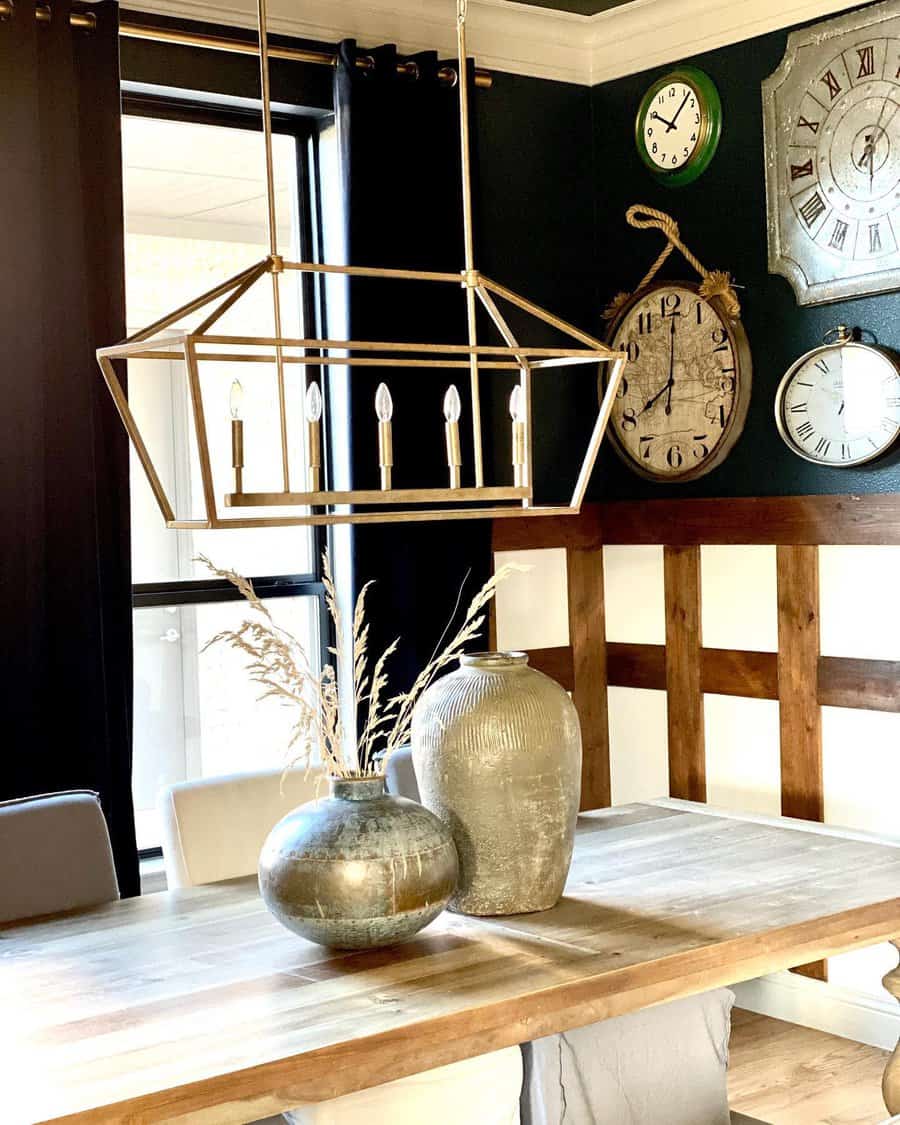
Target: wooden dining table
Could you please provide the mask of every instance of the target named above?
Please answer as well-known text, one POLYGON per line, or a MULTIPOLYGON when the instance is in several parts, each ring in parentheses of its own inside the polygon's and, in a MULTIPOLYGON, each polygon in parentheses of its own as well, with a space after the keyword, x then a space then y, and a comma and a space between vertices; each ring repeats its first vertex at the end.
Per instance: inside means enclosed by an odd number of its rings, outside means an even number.
MULTIPOLYGON (((725 813, 688 802, 666 800, 581 815, 571 875, 562 901, 548 912, 500 918, 475 918, 445 914, 415 938, 392 948, 366 952, 331 951, 296 938, 268 915, 252 878, 120 901, 103 907, 0 927, 0 1119, 4 1125, 46 1122, 248 1122, 307 1102, 328 1099, 457 1060, 900 936, 900 844, 800 821, 725 813)), ((894 1052, 884 1085, 890 1110, 900 1114, 900 1065, 894 1052)), ((885 981, 900 999, 900 972, 885 981)))

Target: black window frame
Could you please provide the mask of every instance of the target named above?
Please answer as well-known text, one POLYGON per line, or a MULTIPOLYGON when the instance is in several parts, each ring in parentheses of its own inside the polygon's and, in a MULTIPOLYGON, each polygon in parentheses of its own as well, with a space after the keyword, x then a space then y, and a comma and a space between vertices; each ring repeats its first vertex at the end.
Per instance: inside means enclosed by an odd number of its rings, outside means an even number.
MULTIPOLYGON (((321 245, 321 211, 318 196, 318 132, 315 117, 273 112, 273 131, 294 137, 296 144, 300 252, 303 260, 313 260, 316 247, 321 245)), ((260 131, 260 115, 258 109, 191 98, 132 92, 123 88, 122 116, 140 116, 260 131)), ((333 643, 333 627, 326 606, 321 560, 328 541, 327 528, 314 526, 309 529, 312 535, 313 570, 308 573, 247 575, 261 600, 285 597, 314 597, 318 604, 319 657, 323 666, 329 660, 329 650, 333 643)), ((132 584, 132 609, 239 601, 243 595, 226 580, 197 578, 132 584)), ((300 274, 301 298, 304 322, 317 331, 323 317, 321 289, 311 274, 300 274)), ((162 854, 157 847, 140 851, 143 859, 162 854)))

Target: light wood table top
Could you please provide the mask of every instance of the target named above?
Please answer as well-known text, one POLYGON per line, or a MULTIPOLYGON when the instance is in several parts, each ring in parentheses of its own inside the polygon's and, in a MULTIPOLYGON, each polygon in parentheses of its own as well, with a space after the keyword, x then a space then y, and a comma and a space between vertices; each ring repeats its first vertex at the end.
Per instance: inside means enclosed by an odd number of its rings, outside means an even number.
POLYGON ((0 929, 0 1117, 5 1125, 41 1122, 247 1122, 311 1100, 325 1099, 449 1062, 900 935, 900 847, 799 822, 722 814, 685 802, 666 801, 589 813, 580 819, 575 861, 565 896, 552 911, 503 919, 472 919, 446 914, 415 939, 390 950, 340 954, 304 942, 279 926, 266 912, 250 879, 125 901, 92 910, 0 929))

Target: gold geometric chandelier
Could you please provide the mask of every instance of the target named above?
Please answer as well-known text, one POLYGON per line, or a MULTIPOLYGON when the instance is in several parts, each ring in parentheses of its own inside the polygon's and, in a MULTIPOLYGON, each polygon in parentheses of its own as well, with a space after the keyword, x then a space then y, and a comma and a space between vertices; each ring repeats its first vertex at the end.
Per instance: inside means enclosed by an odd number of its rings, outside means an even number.
POLYGON ((580 510, 623 372, 626 356, 480 273, 474 266, 466 54, 466 1, 457 0, 457 40, 461 74, 459 93, 465 267, 460 273, 374 268, 287 261, 278 253, 265 0, 258 0, 262 112, 265 146, 269 255, 118 344, 97 349, 98 363, 167 526, 184 530, 393 522, 572 514, 580 510), (308 380, 308 367, 347 368, 419 369, 426 372, 468 372, 474 487, 463 487, 459 429, 464 407, 454 384, 448 389, 444 403, 448 482, 444 488, 392 488, 392 402, 387 386, 381 383, 376 398, 381 488, 340 491, 321 489, 322 394, 318 384, 308 380), (465 290, 468 344, 411 343, 287 337, 282 333, 281 278, 292 272, 422 282, 445 292, 447 285, 465 290), (115 362, 130 359, 183 360, 200 469, 204 518, 176 514, 143 439, 115 369, 115 362), (277 381, 281 460, 280 486, 269 491, 244 491, 243 421, 239 418, 239 381, 232 384, 231 450, 234 485, 220 503, 215 486, 200 368, 206 362, 235 365, 266 364, 273 368, 277 381), (534 504, 532 376, 547 369, 595 363, 610 365, 605 391, 569 504, 541 507, 534 504), (481 374, 518 373, 510 404, 512 420, 512 482, 487 486, 484 481, 480 386, 481 374), (216 334, 215 327, 220 318, 254 286, 270 284, 274 336, 216 334), (514 337, 497 303, 509 303, 583 346, 579 347, 531 347, 514 337), (289 453, 296 426, 307 425, 307 472, 299 489, 291 478, 289 453), (303 419, 292 418, 286 406, 287 372, 297 371, 306 411, 303 419), (501 344, 479 344, 476 329, 479 302, 497 331, 501 344), (173 331, 171 325, 213 304, 212 310, 189 331, 173 331))

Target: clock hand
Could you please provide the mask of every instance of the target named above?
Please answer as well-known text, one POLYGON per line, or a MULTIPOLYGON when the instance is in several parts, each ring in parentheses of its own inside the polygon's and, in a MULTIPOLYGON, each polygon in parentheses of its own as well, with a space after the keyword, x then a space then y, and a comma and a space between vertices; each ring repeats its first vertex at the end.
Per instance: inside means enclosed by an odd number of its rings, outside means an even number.
POLYGON ((690 95, 686 93, 683 100, 671 122, 668 126, 667 131, 668 132, 675 128, 679 116, 690 95))
POLYGON ((638 416, 650 409, 669 388, 669 381, 667 381, 659 391, 651 398, 647 402, 643 408, 638 412, 638 416))
POLYGON ((670 354, 669 377, 667 386, 668 394, 665 409, 667 415, 671 415, 671 394, 674 383, 674 349, 675 327, 675 319, 673 315, 671 319, 670 336, 670 354))
POLYGON ((659 121, 667 126, 667 132, 670 131, 673 126, 673 123, 662 117, 655 110, 650 113, 650 120, 654 119, 659 121))

